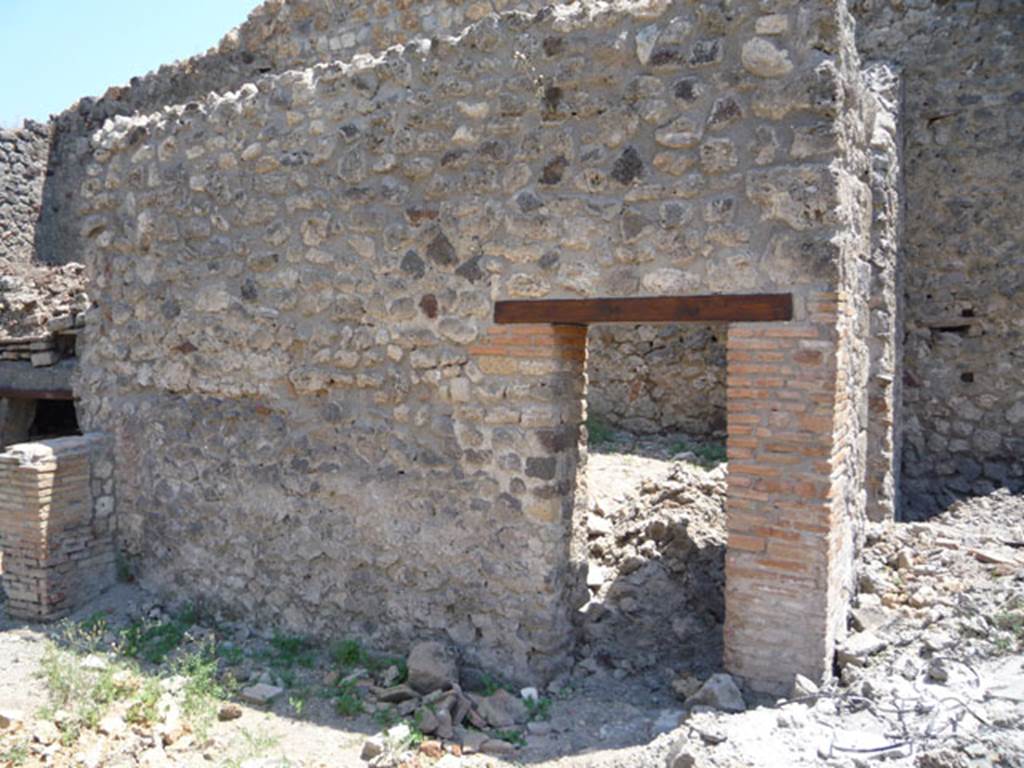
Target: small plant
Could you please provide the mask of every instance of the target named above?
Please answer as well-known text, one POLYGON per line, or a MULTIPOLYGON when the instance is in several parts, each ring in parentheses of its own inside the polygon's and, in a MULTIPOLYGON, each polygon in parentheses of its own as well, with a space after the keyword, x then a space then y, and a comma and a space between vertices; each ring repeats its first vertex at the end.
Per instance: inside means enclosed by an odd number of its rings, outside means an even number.
POLYGON ((314 645, 306 638, 276 632, 270 642, 272 650, 270 662, 274 666, 281 668, 290 668, 296 665, 306 668, 314 667, 315 659, 314 645))
MULTIPOLYGON (((264 732, 256 733, 243 728, 240 733, 241 739, 232 742, 231 749, 237 753, 222 763, 222 768, 237 768, 250 761, 254 761, 263 756, 272 749, 278 746, 277 738, 264 732)), ((282 761, 280 765, 291 765, 286 761, 282 761)))
POLYGON ((147 678, 135 696, 125 715, 125 721, 137 725, 150 725, 156 722, 158 718, 157 704, 161 695, 161 688, 158 678, 147 678))
POLYGON ((227 666, 238 666, 244 659, 244 652, 240 647, 232 645, 228 646, 222 645, 217 646, 217 656, 222 659, 227 666))
POLYGON ((407 720, 400 720, 394 725, 388 728, 385 735, 390 743, 390 748, 394 753, 398 754, 410 749, 415 749, 424 741, 425 737, 419 726, 419 718, 417 717, 411 722, 407 720), (403 733, 401 726, 404 726, 405 733, 403 733))
POLYGON ((502 689, 512 692, 514 691, 514 686, 488 673, 483 673, 480 678, 480 684, 481 692, 486 696, 490 696, 502 689))
POLYGON ((521 730, 509 729, 507 730, 499 730, 494 732, 495 737, 519 747, 525 747, 527 743, 524 735, 521 730))
POLYGON ((87 618, 80 622, 79 626, 82 632, 90 635, 103 634, 108 630, 108 623, 106 614, 101 611, 96 611, 87 618))
POLYGON ((204 738, 217 713, 219 701, 227 697, 230 693, 227 686, 217 679, 217 662, 211 642, 184 657, 175 664, 175 673, 185 678, 185 683, 182 690, 183 697, 182 710, 198 736, 204 738))
POLYGON ((373 718, 381 730, 387 730, 401 721, 395 710, 391 708, 377 709, 373 714, 373 718))
POLYGON ((588 415, 585 425, 587 432, 587 440, 588 446, 595 448, 607 443, 611 440, 613 433, 612 428, 602 419, 596 415, 588 415))
POLYGON ((131 583, 135 581, 135 571, 131 557, 118 548, 115 552, 115 568, 117 581, 124 583, 131 583))
POLYGON ((394 665, 398 671, 398 676, 393 682, 398 685, 407 679, 408 671, 406 663, 403 659, 396 657, 372 654, 366 650, 358 640, 352 639, 347 639, 337 643, 331 648, 330 656, 334 664, 344 670, 349 670, 361 667, 371 672, 380 672, 394 665))
POLYGON ((103 644, 104 637, 108 629, 107 617, 105 613, 97 611, 82 621, 77 623, 66 621, 61 624, 58 629, 58 637, 61 644, 77 652, 84 653, 91 653, 100 650, 103 644))
POLYGON ((344 668, 351 668, 362 665, 367 657, 366 651, 362 647, 358 640, 350 639, 346 639, 334 645, 331 650, 331 657, 335 664, 344 668))
POLYGON ((551 714, 550 715, 551 700, 545 697, 529 698, 524 699, 530 721, 542 720, 550 720, 551 714))
POLYGON ((289 696, 288 701, 290 707, 297 717, 301 717, 305 706, 306 700, 305 696, 293 694, 289 696))
POLYGON ((712 467, 716 466, 727 461, 727 450, 725 445, 718 443, 697 443, 683 440, 672 447, 672 453, 676 454, 688 452, 693 453, 701 464, 712 467))
POLYGON ((364 712, 363 706, 353 683, 340 683, 334 697, 335 705, 335 709, 338 714, 344 717, 354 717, 364 712))
POLYGON ((183 641, 189 628, 195 623, 197 614, 193 606, 187 606, 168 621, 155 623, 135 622, 122 632, 121 641, 121 652, 132 658, 141 658, 154 665, 162 663, 183 641))
POLYGON ((15 767, 24 765, 27 761, 29 756, 29 751, 27 743, 17 743, 0 752, 0 766, 15 768, 15 767))
POLYGON ((1010 599, 999 612, 993 616, 992 623, 996 628, 1008 634, 997 637, 995 643, 997 650, 1001 653, 1009 653, 1024 646, 1024 599, 1014 597, 1010 599))

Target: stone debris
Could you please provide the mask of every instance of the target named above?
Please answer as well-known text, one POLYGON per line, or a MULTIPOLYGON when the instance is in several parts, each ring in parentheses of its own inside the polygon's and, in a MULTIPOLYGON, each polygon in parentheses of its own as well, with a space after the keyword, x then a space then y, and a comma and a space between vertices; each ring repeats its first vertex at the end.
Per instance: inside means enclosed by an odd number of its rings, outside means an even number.
POLYGON ((505 728, 526 722, 528 713, 527 708, 522 699, 517 697, 502 688, 493 694, 485 697, 471 695, 471 699, 476 706, 479 713, 490 726, 497 728, 505 728))
POLYGON ((0 277, 0 361, 9 360, 29 361, 35 367, 52 365, 64 357, 74 355, 76 337, 84 328, 91 301, 84 290, 85 276, 83 264, 70 263, 62 266, 25 265, 18 268, 17 273, 0 277))
POLYGON ((869 631, 865 631, 852 635, 836 649, 837 659, 840 665, 852 664, 858 666, 865 666, 868 662, 869 657, 883 650, 886 646, 886 641, 869 631))
MULTIPOLYGON (((881 760, 895 768, 946 768, 943 749, 965 757, 964 766, 1018 765, 1024 755, 1024 594, 1020 571, 1002 576, 999 565, 980 562, 971 551, 984 547, 1005 558, 1024 534, 1024 498, 1001 493, 955 506, 933 524, 869 526, 858 564, 859 573, 876 591, 856 595, 844 648, 860 663, 839 663, 841 677, 821 683, 796 675, 789 699, 771 700, 744 688, 739 680, 720 671, 663 669, 669 701, 641 675, 620 681, 615 666, 595 658, 593 671, 581 667, 549 686, 491 690, 482 673, 469 666, 448 676, 473 684, 472 690, 452 681, 424 695, 402 680, 400 670, 414 666, 388 657, 386 664, 361 663, 339 668, 329 687, 358 696, 363 714, 333 724, 339 734, 399 718, 404 721, 351 745, 347 764, 354 764, 359 754, 370 768, 528 764, 580 766, 598 745, 618 757, 607 766, 729 768, 744 766, 779 766, 855 768, 881 760), (880 619, 872 630, 853 631, 857 616, 869 608, 880 619), (913 567, 901 567, 899 552, 913 553, 913 567), (642 694, 646 707, 634 707, 628 696, 642 694), (925 605, 911 598, 929 594, 925 605)), ((127 764, 168 766, 186 763, 204 749, 218 762, 224 739, 206 748, 184 722, 179 706, 187 680, 174 673, 160 680, 159 721, 144 729, 126 721, 126 712, 114 709, 70 749, 61 745, 61 734, 75 722, 72 713, 58 709, 49 720, 4 727, 19 715, 0 720, 0 755, 12 738, 30 742, 33 756, 51 755, 48 765, 118 765, 112 754, 131 756, 127 764)), ((242 661, 224 670, 237 678, 280 689, 278 669, 263 662, 275 633, 228 622, 214 631, 195 624, 187 631, 190 644, 229 633, 219 647, 242 651, 242 661)), ((323 668, 314 666, 294 688, 273 698, 256 718, 274 719, 279 733, 301 720, 291 711, 293 690, 327 680, 323 668)), ((80 660, 87 672, 103 674, 115 657, 94 650, 80 660)), ((652 481, 637 485, 652 499, 668 474, 662 463, 652 463, 652 481)), ((218 721, 248 716, 245 706, 225 701, 216 712, 218 721)), ((140 616, 166 622, 174 612, 139 607, 126 623, 140 616)), ((282 766, 280 757, 264 756, 241 761, 261 766, 282 766)), ((18 638, 0 632, 0 649, 22 645, 18 638)), ((130 685, 132 678, 117 674, 116 685, 130 685)), ((413 650, 411 655, 433 658, 438 654, 413 650)), ((214 723, 214 729, 233 729, 234 723, 214 723)))
POLYGON ((408 670, 408 685, 417 692, 424 694, 449 687, 459 682, 456 658, 450 648, 439 642, 424 642, 414 646, 407 660, 408 670))
POLYGON ((725 489, 726 466, 701 463, 694 454, 679 451, 680 445, 697 446, 701 443, 679 434, 639 437, 617 431, 609 441, 591 449, 587 462, 585 480, 587 495, 578 514, 586 513, 585 539, 577 534, 581 560, 585 558, 588 599, 576 615, 583 637, 578 664, 588 671, 609 666, 622 676, 671 667, 700 671, 705 678, 719 664, 721 627, 724 616, 725 489))
POLYGON ((235 720, 242 717, 243 711, 239 705, 233 702, 225 702, 220 707, 218 711, 218 720, 222 721, 228 721, 235 720))
POLYGON ((14 730, 20 728, 23 724, 22 713, 12 710, 0 709, 0 730, 14 730))
POLYGON ((711 676, 696 693, 689 697, 686 701, 687 707, 706 706, 725 712, 742 712, 747 708, 741 692, 731 675, 724 673, 718 673, 711 676))
POLYGON ((265 683, 261 682, 256 684, 242 689, 239 696, 248 703, 264 706, 272 702, 284 692, 283 688, 265 683))

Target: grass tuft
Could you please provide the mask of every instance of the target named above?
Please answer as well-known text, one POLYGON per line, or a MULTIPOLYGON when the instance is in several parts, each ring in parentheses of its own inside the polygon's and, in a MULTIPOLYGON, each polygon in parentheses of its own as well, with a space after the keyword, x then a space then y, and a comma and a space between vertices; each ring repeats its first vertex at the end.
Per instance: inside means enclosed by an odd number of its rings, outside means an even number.
POLYGON ((711 467, 727 462, 727 454, 726 445, 719 443, 700 443, 683 440, 671 447, 673 455, 686 452, 693 453, 701 464, 711 467))
POLYGON ((587 432, 587 446, 595 448, 610 442, 614 432, 612 428, 602 419, 596 415, 588 415, 585 425, 587 432))

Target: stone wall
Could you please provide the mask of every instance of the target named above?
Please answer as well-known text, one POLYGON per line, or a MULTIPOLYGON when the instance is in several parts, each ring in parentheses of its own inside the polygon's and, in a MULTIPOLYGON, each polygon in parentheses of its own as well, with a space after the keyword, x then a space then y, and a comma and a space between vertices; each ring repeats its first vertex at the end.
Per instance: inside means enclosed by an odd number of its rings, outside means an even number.
POLYGON ((39 218, 48 157, 50 132, 48 126, 28 121, 19 130, 0 130, 0 278, 12 272, 16 266, 29 262, 33 253, 36 224, 39 218))
POLYGON ((209 93, 231 91, 266 74, 311 66, 317 63, 351 59, 420 37, 427 37, 457 30, 495 10, 518 8, 538 10, 545 4, 539 0, 490 0, 486 3, 468 3, 433 0, 409 2, 338 0, 268 0, 254 9, 242 25, 228 33, 215 48, 180 62, 164 65, 123 85, 111 87, 101 96, 83 98, 53 120, 53 143, 44 195, 43 215, 34 244, 39 262, 62 263, 81 259, 83 228, 79 200, 82 188, 92 183, 85 170, 91 158, 89 135, 113 117, 152 112, 168 105, 203 100, 209 93))
MULTIPOLYGON (((209 600, 303 632, 343 631, 391 645, 431 635, 453 641, 474 661, 524 679, 550 676, 566 660, 575 576, 568 546, 583 376, 580 331, 533 327, 511 332, 491 324, 494 299, 763 291, 793 293, 796 321, 766 332, 791 364, 778 387, 832 413, 838 390, 835 359, 845 332, 827 298, 840 287, 848 250, 838 236, 859 204, 833 166, 848 154, 834 126, 853 108, 857 73, 840 64, 836 7, 827 1, 760 15, 754 6, 651 2, 620 10, 562 5, 535 16, 511 13, 484 17, 456 37, 440 36, 369 57, 266 77, 239 90, 147 115, 109 120, 85 153, 81 232, 97 309, 89 315, 78 383, 84 426, 115 434, 122 543, 141 558, 143 579, 165 591, 209 600)), ((788 454, 787 474, 812 473, 809 490, 819 501, 833 490, 831 438, 812 414, 776 407, 777 392, 750 385, 750 414, 787 438, 763 447, 764 433, 751 434, 756 457, 788 454)), ((800 669, 821 677, 830 651, 825 633, 809 635, 807 648, 772 668, 749 660, 763 642, 754 631, 731 645, 735 667, 777 688, 800 669)), ((767 604, 780 584, 798 596, 806 585, 772 550, 745 582, 750 603, 767 604)), ((760 630, 781 631, 800 617, 825 626, 832 594, 794 597, 787 612, 758 616, 760 630)), ((826 580, 841 571, 825 530, 794 543, 826 580)), ((729 472, 758 504, 775 498, 742 463, 729 472)), ((857 478, 843 476, 843 499, 856 498, 857 478)), ((800 523, 797 505, 777 527, 800 523)))
POLYGON ((695 437, 723 439, 725 434, 725 384, 726 372, 725 345, 727 325, 646 325, 610 324, 592 326, 588 338, 588 413, 603 423, 638 433, 655 433, 663 431, 679 431, 695 437))
POLYGON ((903 215, 903 192, 900 121, 902 114, 902 91, 900 78, 889 65, 875 64, 865 70, 865 81, 876 109, 867 128, 870 134, 872 210, 872 240, 868 267, 870 272, 869 329, 867 340, 871 363, 868 383, 867 514, 874 521, 895 519, 897 513, 902 451, 903 289, 901 246, 903 215))
POLYGON ((1024 228, 1018 202, 1024 195, 1024 143, 1021 132, 1024 116, 1020 74, 1024 69, 1024 15, 1015 0, 957 3, 928 0, 913 3, 860 0, 853 4, 859 20, 858 44, 866 58, 899 65, 905 91, 903 143, 906 204, 903 255, 906 300, 903 401, 905 405, 903 463, 904 514, 913 517, 936 512, 959 495, 985 493, 996 486, 1020 487, 1024 476, 1024 266, 1021 256, 1024 228))
POLYGON ((7 597, 6 611, 13 617, 32 620, 49 620, 67 615, 113 583, 115 574, 113 465, 110 440, 104 435, 94 434, 10 446, 0 454, 0 549, 3 553, 3 587, 7 597))

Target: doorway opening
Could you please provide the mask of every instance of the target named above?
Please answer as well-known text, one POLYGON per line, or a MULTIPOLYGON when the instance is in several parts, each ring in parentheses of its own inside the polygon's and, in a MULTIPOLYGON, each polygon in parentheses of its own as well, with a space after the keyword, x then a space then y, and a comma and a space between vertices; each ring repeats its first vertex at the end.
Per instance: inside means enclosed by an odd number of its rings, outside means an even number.
POLYGON ((614 676, 647 677, 650 689, 668 692, 672 681, 701 678, 721 668, 726 534, 725 503, 727 480, 726 449, 726 324, 591 324, 588 335, 585 445, 581 445, 573 542, 577 561, 586 564, 586 601, 577 614, 580 636, 578 653, 585 668, 609 669, 614 676))
POLYGON ((80 435, 81 433, 73 400, 37 400, 35 406, 35 415, 29 429, 28 440, 45 440, 53 438, 80 435))
POLYGON ((69 398, 37 397, 0 397, 0 450, 7 446, 30 441, 37 441, 60 437, 80 435, 81 433, 73 400, 69 398))

